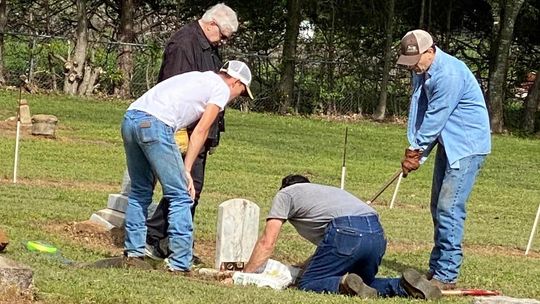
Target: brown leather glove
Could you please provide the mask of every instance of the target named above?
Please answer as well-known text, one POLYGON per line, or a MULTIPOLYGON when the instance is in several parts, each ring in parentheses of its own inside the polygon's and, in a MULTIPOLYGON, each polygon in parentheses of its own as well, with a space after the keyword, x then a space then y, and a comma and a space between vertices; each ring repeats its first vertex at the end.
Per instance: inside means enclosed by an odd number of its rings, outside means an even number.
POLYGON ((419 162, 422 156, 422 150, 412 150, 407 148, 406 150, 405 148, 405 156, 401 163, 402 167, 403 177, 407 177, 408 173, 412 171, 416 170, 419 168, 420 164, 419 162))

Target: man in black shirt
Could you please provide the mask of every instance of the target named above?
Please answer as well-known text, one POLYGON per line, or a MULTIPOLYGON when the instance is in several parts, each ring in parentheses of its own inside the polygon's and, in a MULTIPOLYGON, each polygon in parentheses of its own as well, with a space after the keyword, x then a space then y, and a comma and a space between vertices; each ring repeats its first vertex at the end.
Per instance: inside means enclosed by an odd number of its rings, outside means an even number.
MULTIPOLYGON (((218 48, 231 38, 238 28, 237 14, 230 8, 223 4, 217 4, 206 11, 200 20, 186 25, 172 35, 164 50, 163 59, 158 78, 158 82, 179 74, 192 71, 219 71, 222 65, 221 59, 218 52, 218 48)), ((166 198, 162 198, 152 218, 147 221, 147 239, 146 252, 147 256, 156 259, 166 258, 167 254, 159 245, 161 240, 167 236, 168 223, 167 219, 169 206, 169 202, 166 198)), ((191 208, 192 217, 194 217, 196 208, 203 187, 206 159, 209 151, 213 150, 219 144, 220 132, 224 132, 224 112, 221 112, 211 128, 206 142, 193 165, 191 174, 193 179, 196 195, 194 202, 191 208)), ((200 259, 193 254, 193 264, 201 264, 200 259)), ((187 128, 188 135, 190 135, 197 123, 187 128)))

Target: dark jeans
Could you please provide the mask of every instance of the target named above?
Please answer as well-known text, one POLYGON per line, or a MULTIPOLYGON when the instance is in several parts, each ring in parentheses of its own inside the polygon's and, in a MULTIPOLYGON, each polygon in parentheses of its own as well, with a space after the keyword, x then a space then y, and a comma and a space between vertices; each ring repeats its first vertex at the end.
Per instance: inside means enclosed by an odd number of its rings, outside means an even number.
MULTIPOLYGON (((155 212, 149 220, 147 220, 147 231, 146 242, 150 244, 154 244, 167 237, 169 206, 169 200, 163 197, 156 208, 155 212)), ((196 195, 194 202, 191 207, 192 220, 194 221, 195 212, 201 192, 202 192, 204 181, 205 168, 207 156, 207 149, 204 145, 193 165, 191 173, 193 179, 196 195)))
POLYGON ((375 278, 386 249, 386 240, 384 236, 384 232, 377 215, 367 215, 365 216, 349 216, 336 218, 329 223, 323 240, 321 241, 300 280, 299 285, 300 289, 317 292, 338 293, 340 280, 347 273, 354 273, 360 276, 365 283, 378 291, 379 296, 408 296, 399 284, 400 278, 375 278))

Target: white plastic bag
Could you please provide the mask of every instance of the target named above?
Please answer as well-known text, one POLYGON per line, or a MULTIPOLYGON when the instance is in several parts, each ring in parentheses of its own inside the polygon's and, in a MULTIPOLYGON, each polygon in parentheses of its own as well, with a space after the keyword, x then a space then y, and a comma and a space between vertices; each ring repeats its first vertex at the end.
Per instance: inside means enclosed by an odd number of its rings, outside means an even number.
POLYGON ((261 287, 268 287, 279 290, 285 289, 295 281, 300 271, 300 268, 286 265, 275 260, 269 259, 265 266, 256 273, 251 273, 235 272, 232 277, 234 284, 239 285, 245 285, 252 284, 261 287))

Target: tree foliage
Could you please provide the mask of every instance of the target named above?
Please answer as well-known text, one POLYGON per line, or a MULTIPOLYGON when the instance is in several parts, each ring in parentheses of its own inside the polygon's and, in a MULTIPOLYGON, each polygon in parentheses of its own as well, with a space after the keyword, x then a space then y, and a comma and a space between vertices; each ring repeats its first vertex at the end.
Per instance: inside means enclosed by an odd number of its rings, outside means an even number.
MULTIPOLYGON (((446 1, 410 0, 357 1, 353 0, 295 0, 249 1, 232 0, 225 3, 238 12, 240 24, 239 31, 223 50, 224 59, 237 58, 247 61, 253 69, 257 94, 262 103, 250 105, 253 109, 305 113, 356 113, 373 115, 377 119, 383 119, 388 115, 402 115, 407 112, 409 89, 408 73, 395 67, 398 42, 405 32, 420 27, 432 33, 437 44, 447 52, 461 59, 469 66, 480 83, 488 100, 494 132, 501 132, 510 127, 523 124, 508 120, 522 120, 527 115, 528 131, 536 114, 530 112, 538 102, 532 86, 523 87, 524 79, 533 72, 537 73, 540 54, 540 0, 450 0, 446 1), (297 14, 290 12, 292 3, 299 3, 297 14), (286 92, 286 103, 275 92, 286 92), (290 19, 298 15, 298 21, 290 19)), ((95 72, 97 68, 102 70, 93 86, 76 92, 90 93, 95 89, 107 94, 135 96, 141 92, 133 90, 134 78, 144 76, 145 88, 152 85, 161 54, 161 49, 168 37, 182 25, 197 19, 217 1, 203 0, 188 1, 178 0, 86 0, 87 44, 80 79, 84 79, 85 69, 95 72)), ((50 76, 48 83, 56 83, 69 74, 57 76, 76 48, 81 31, 76 0, 0 0, 0 4, 6 5, 6 14, 0 13, 0 36, 0 82, 10 83, 11 74, 39 72, 50 76), (4 50, 12 50, 15 44, 20 49, 21 57, 6 59, 4 50), (47 56, 33 56, 41 52, 47 56), (27 58, 34 58, 32 65, 27 58)))

